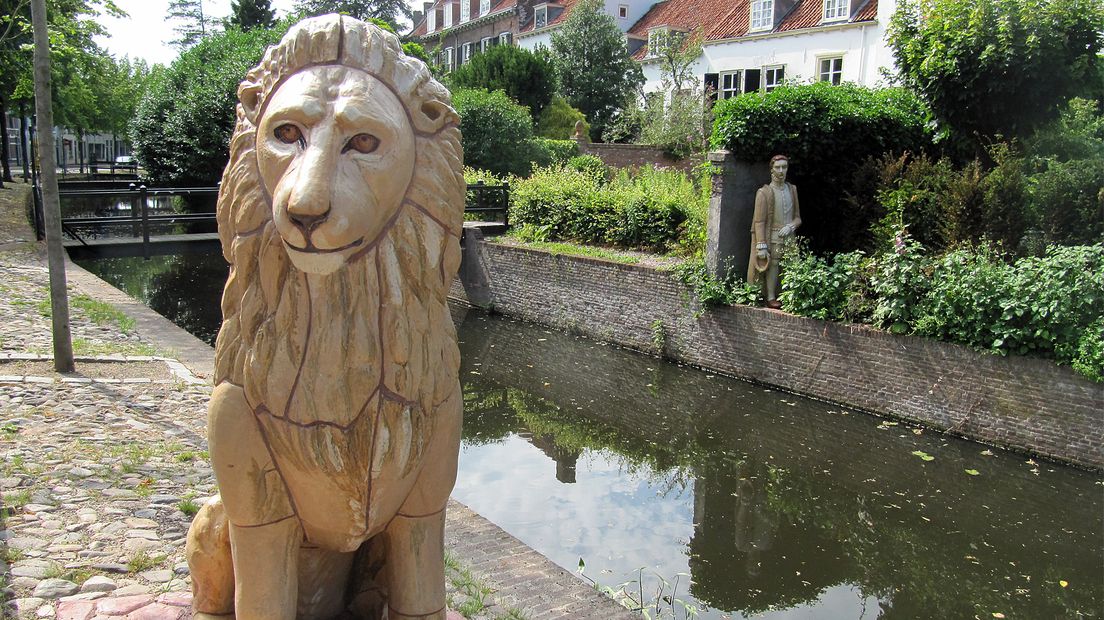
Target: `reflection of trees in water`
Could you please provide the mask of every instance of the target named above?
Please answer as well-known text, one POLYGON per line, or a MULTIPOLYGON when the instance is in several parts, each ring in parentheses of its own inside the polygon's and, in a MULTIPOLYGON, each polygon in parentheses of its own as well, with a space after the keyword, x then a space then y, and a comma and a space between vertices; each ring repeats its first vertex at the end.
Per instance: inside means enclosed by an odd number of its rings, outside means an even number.
POLYGON ((613 456, 626 470, 673 490, 693 485, 695 530, 687 549, 693 580, 690 593, 711 607, 751 614, 815 603, 829 587, 855 587, 856 606, 876 596, 880 618, 991 616, 994 611, 1022 617, 1090 617, 1102 608, 1101 499, 1093 477, 1063 469, 1046 481, 1032 475, 1015 456, 988 458, 982 478, 965 475, 964 469, 978 468, 978 444, 933 440, 863 415, 828 413, 832 407, 662 363, 657 360, 531 326, 469 313, 461 329, 465 398, 484 407, 479 414, 465 419, 465 436, 504 438, 523 429, 545 444, 545 453, 555 458, 554 446, 569 456, 589 449, 613 456), (922 462, 910 453, 919 448, 939 453, 935 462, 922 462), (1075 573, 1082 589, 1055 586, 1075 573))
POLYGON ((228 266, 219 254, 156 256, 148 260, 141 258, 116 258, 79 261, 80 265, 141 301, 155 311, 209 344, 213 343, 221 322, 221 293, 228 271, 228 266))

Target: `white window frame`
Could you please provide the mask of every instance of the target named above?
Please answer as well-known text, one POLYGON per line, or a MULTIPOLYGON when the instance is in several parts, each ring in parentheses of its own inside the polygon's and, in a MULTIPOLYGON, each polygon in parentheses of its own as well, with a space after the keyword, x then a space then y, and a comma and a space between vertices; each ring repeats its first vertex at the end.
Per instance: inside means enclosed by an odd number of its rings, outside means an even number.
POLYGON ((443 4, 443 20, 442 28, 446 29, 452 26, 453 22, 453 17, 452 2, 450 1, 443 4))
POLYGON ((770 92, 782 84, 785 79, 785 64, 763 66, 761 76, 761 87, 764 92, 770 92), (779 76, 778 72, 782 73, 779 76))
POLYGON ((839 21, 849 18, 850 0, 824 0, 822 17, 824 22, 839 21))
POLYGON ((817 57, 817 72, 818 80, 830 83, 834 85, 838 85, 842 83, 843 67, 843 54, 834 54, 817 57), (827 69, 825 69, 825 63, 829 63, 827 69))
POLYGON ((721 72, 718 76, 718 86, 717 95, 719 99, 724 99, 736 97, 743 92, 743 87, 744 71, 741 69, 739 70, 721 72), (726 84, 726 78, 729 78, 727 87, 726 84))
POLYGON ((494 37, 485 37, 480 40, 479 46, 481 54, 487 51, 493 46, 492 42, 496 40, 494 37))
POLYGON ((459 23, 464 23, 470 20, 471 16, 470 13, 470 9, 471 5, 470 0, 460 0, 460 10, 459 23))
POLYGON ((455 56, 453 47, 446 47, 443 52, 445 57, 445 67, 447 71, 451 71, 455 68, 454 61, 455 56))
POLYGON ((491 4, 490 0, 480 0, 479 5, 479 15, 485 15, 489 13, 491 8, 491 4))
POLYGON ((751 0, 750 5, 750 31, 758 31, 773 29, 774 9, 774 0, 751 0))
POLYGON ((430 33, 436 30, 436 7, 432 7, 427 13, 427 33, 430 33))
POLYGON ((629 6, 626 4, 618 4, 618 17, 621 19, 627 19, 629 6))
POLYGON ((657 57, 657 52, 656 52, 660 38, 664 36, 669 32, 669 28, 665 26, 648 29, 647 52, 647 57, 652 58, 657 57))
POLYGON ((499 44, 504 45, 509 45, 511 42, 511 37, 512 33, 508 31, 498 34, 499 44))
POLYGON ((460 51, 459 65, 467 64, 471 60, 474 46, 472 42, 465 42, 460 47, 461 53, 460 51))
POLYGON ((548 9, 547 4, 541 4, 534 7, 534 30, 535 30, 548 26, 548 9))

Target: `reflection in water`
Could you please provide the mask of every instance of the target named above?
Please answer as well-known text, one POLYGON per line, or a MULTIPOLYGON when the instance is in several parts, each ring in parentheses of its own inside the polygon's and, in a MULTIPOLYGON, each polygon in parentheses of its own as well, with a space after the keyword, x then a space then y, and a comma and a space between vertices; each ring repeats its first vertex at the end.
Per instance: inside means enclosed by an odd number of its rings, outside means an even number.
MULTIPOLYGON (((139 196, 115 195, 111 196, 61 196, 62 217, 67 218, 100 218, 107 217, 130 218, 132 222, 90 225, 73 222, 67 225, 86 239, 113 237, 136 237, 142 234, 139 196)), ((216 195, 147 196, 148 215, 198 214, 215 212, 216 195)), ((217 226, 214 221, 169 221, 149 223, 150 233, 156 235, 216 232, 217 226)))
MULTIPOLYGON (((589 576, 608 586, 643 577, 654 592, 657 572, 672 582, 680 572, 692 575, 689 598, 710 608, 701 617, 812 618, 991 618, 994 613, 1023 618, 1101 617, 1104 598, 1101 477, 1033 460, 661 361, 613 347, 458 308, 465 409, 460 471, 454 496, 570 571, 584 558, 589 576), (925 462, 913 453, 920 451, 936 458, 925 462)), ((218 301, 227 266, 220 259, 182 256, 81 263, 211 342, 218 324, 218 301)), ((684 577, 676 596, 687 593, 684 577)))
POLYGON ((743 616, 791 618, 967 618, 1002 613, 1011 618, 1098 617, 1103 603, 1102 504, 1099 477, 1066 468, 1037 464, 1022 457, 660 361, 611 347, 470 311, 460 327, 466 411, 458 499, 571 570, 583 556, 589 575, 610 586, 635 578, 638 567, 647 566, 672 581, 679 571, 692 574, 692 597, 712 609, 704 617, 743 616), (562 453, 579 463, 572 485, 556 482, 562 453), (936 457, 927 463, 913 454, 918 450, 936 457))

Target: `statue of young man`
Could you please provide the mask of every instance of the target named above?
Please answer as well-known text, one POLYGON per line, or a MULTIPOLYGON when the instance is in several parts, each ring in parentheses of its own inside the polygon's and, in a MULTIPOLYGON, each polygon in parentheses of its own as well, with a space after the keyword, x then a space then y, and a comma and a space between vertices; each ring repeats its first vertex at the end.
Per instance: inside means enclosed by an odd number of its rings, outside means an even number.
POLYGON ((776 309, 782 307, 777 298, 780 280, 778 263, 795 230, 802 224, 796 187, 786 181, 789 160, 783 155, 776 155, 771 160, 771 182, 757 190, 751 232, 752 236, 751 251, 747 280, 750 284, 764 280, 766 305, 776 309))

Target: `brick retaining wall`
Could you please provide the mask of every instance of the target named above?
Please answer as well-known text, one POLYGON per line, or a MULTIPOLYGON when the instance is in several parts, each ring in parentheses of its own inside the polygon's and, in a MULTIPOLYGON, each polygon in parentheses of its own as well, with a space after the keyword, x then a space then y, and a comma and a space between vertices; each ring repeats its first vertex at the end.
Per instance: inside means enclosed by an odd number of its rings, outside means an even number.
POLYGON ((642 145, 579 142, 579 148, 580 154, 591 155, 599 158, 610 167, 619 168, 650 166, 675 169, 690 172, 704 160, 701 155, 694 155, 680 160, 669 157, 659 147, 642 145))
MULTIPOLYGON (((997 356, 923 338, 893 335, 864 326, 833 323, 789 315, 781 312, 743 306, 702 309, 687 288, 666 271, 587 258, 561 256, 484 241, 477 253, 490 285, 495 311, 536 322, 573 330, 607 341, 655 353, 656 334, 662 334, 665 355, 671 358, 806 395, 932 426, 955 434, 1088 467, 1104 468, 1104 387, 1047 360, 997 356)), ((452 296, 466 300, 462 283, 454 282, 452 296)))

